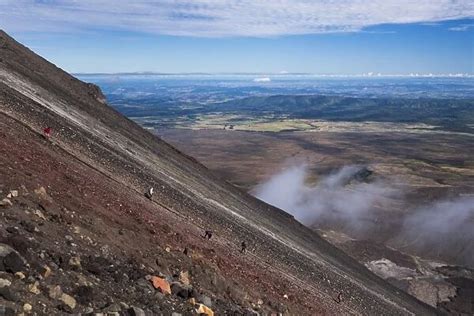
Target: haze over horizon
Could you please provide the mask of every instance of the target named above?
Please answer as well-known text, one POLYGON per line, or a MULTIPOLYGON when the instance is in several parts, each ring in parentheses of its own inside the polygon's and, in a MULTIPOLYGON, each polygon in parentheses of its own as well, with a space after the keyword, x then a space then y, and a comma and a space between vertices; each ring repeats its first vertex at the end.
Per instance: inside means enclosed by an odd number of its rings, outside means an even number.
POLYGON ((33 50, 71 73, 155 72, 168 73, 279 73, 284 72, 347 75, 368 73, 397 74, 458 74, 473 74, 474 5, 468 0, 406 1, 345 1, 331 4, 321 1, 247 1, 225 0, 169 1, 165 0, 149 1, 81 1, 61 0, 45 1, 23 0, 0 0, 0 28, 15 36, 33 50))

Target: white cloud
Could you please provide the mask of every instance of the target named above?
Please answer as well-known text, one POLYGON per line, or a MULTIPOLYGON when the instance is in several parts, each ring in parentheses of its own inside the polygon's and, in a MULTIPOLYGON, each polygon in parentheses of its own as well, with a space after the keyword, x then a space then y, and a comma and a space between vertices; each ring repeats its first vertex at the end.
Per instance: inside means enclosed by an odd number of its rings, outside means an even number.
POLYGON ((271 82, 271 78, 267 77, 261 77, 253 79, 254 82, 263 83, 271 82))
POLYGON ((358 31, 369 26, 390 23, 402 23, 431 22, 474 17, 474 6, 471 0, 346 0, 333 1, 313 0, 140 0, 133 1, 113 0, 0 0, 0 27, 12 32, 43 31, 69 32, 96 29, 127 30, 172 35, 217 37, 224 36, 255 36, 259 37, 300 34, 358 31))
POLYGON ((474 27, 474 24, 465 24, 461 25, 454 27, 449 28, 450 31, 457 31, 461 32, 466 31, 474 27))

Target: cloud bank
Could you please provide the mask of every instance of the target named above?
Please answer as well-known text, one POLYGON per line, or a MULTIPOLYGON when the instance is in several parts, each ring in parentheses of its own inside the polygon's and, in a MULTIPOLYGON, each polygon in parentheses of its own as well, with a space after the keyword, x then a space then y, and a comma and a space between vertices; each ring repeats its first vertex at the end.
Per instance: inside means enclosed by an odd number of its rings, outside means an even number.
POLYGON ((0 27, 11 32, 39 31, 46 32, 65 32, 88 31, 97 29, 119 31, 135 31, 171 35, 213 37, 236 36, 266 37, 271 36, 359 31, 372 25, 429 22, 469 18, 474 17, 474 6, 471 0, 343 0, 337 1, 315 0, 177 0, 139 0, 133 1, 115 0, 0 0, 0 27))
POLYGON ((399 245, 418 251, 426 252, 435 257, 440 255, 447 254, 453 257, 458 261, 474 266, 474 197, 460 197, 453 200, 438 201, 426 206, 417 209, 404 219, 403 227, 400 234, 397 238, 399 245))
POLYGON ((333 220, 357 230, 364 229, 366 220, 375 214, 376 210, 387 207, 390 199, 400 195, 399 191, 390 187, 382 181, 376 181, 369 183, 353 181, 363 168, 359 166, 346 166, 335 172, 323 178, 314 186, 307 184, 308 170, 306 165, 293 166, 274 176, 268 181, 257 187, 255 191, 255 196, 264 201, 288 212, 304 225, 311 226, 321 219, 328 220, 333 220), (350 186, 346 185, 352 182, 350 186))
POLYGON ((306 226, 319 226, 329 220, 331 228, 337 225, 345 232, 360 234, 368 233, 371 238, 376 231, 372 231, 374 225, 381 229, 393 229, 393 237, 386 241, 398 248, 411 251, 437 258, 448 258, 454 261, 474 267, 474 197, 461 197, 451 200, 441 200, 422 207, 415 208, 399 214, 399 223, 387 222, 387 218, 378 218, 384 214, 380 210, 390 210, 390 199, 403 200, 403 192, 392 187, 389 182, 372 179, 370 183, 354 180, 363 168, 359 166, 347 166, 321 179, 314 185, 309 185, 306 180, 308 176, 307 166, 301 165, 288 168, 256 188, 254 195, 263 201, 285 210, 306 226))

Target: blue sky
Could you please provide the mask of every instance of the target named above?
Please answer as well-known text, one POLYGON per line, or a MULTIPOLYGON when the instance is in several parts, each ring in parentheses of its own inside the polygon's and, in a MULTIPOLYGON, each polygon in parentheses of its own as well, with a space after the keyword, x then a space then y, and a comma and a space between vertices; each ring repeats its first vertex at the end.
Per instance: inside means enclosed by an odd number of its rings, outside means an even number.
POLYGON ((429 73, 437 74, 460 73, 474 74, 474 6, 471 1, 455 0, 374 0, 370 1, 356 0, 325 1, 319 0, 252 0, 184 0, 180 1, 162 0, 151 1, 139 0, 133 1, 89 0, 74 1, 70 0, 0 0, 0 27, 10 33, 18 40, 57 65, 71 72, 134 72, 139 71, 174 72, 247 72, 276 73, 284 71, 324 74, 359 74, 368 72, 390 74, 429 73))

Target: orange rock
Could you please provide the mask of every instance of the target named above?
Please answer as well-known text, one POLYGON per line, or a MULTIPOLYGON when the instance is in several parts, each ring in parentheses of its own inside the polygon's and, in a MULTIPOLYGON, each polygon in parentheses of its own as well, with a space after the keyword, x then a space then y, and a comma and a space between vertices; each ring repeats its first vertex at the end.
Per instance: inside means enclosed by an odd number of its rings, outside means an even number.
POLYGON ((152 282, 155 289, 159 289, 163 294, 171 294, 171 290, 169 282, 162 278, 155 276, 154 275, 151 279, 151 283, 152 282))

